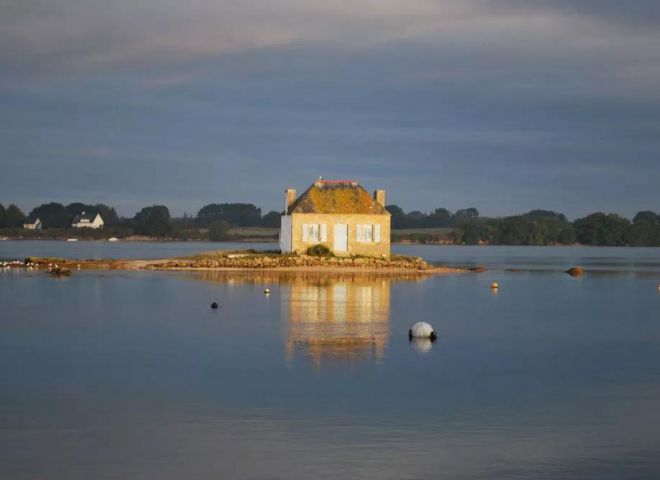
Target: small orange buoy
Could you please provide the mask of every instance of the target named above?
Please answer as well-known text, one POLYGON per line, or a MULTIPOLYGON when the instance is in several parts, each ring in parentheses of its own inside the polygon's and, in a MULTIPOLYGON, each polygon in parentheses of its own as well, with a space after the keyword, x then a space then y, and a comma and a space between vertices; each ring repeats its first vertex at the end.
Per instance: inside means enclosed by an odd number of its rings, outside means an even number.
POLYGON ((496 282, 492 282, 491 285, 491 289, 496 290, 499 288, 499 284, 496 282))

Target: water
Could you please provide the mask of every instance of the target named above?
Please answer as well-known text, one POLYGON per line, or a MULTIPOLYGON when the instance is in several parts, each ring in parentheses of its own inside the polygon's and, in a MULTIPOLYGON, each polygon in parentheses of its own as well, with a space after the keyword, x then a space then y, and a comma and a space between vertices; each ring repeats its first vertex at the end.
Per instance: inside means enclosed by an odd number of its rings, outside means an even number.
POLYGON ((201 252, 215 250, 234 250, 245 249, 270 250, 279 248, 278 243, 196 242, 135 242, 79 241, 75 242, 39 240, 0 241, 0 260, 21 259, 30 256, 87 259, 107 259, 111 258, 140 259, 154 259, 193 255, 201 252))
MULTIPOLYGON (((564 270, 577 265, 593 270, 660 272, 660 248, 580 247, 535 247, 481 246, 393 245, 392 252, 398 254, 420 256, 430 262, 453 266, 483 266, 493 269, 541 269, 564 270)), ((224 243, 202 242, 127 242, 83 241, 75 242, 53 241, 0 241, 0 259, 19 259, 30 256, 88 259, 115 258, 135 258, 152 259, 191 255, 201 252, 215 250, 235 250, 249 248, 257 250, 270 250, 279 248, 276 243, 224 243)))
POLYGON ((447 246, 425 245, 395 245, 392 250, 402 254, 420 256, 430 262, 454 266, 471 266, 480 265, 488 268, 505 269, 565 270, 578 265, 591 270, 612 271, 647 271, 660 272, 660 247, 593 247, 571 246, 549 247, 519 246, 447 246))
POLYGON ((402 279, 350 274, 336 276, 284 273, 75 272, 71 278, 54 279, 42 273, 0 271, 0 479, 179 479, 244 478, 505 479, 658 478, 660 474, 660 296, 660 273, 589 274, 577 279, 555 271, 504 272, 402 279), (410 344, 406 335, 411 323, 422 320, 432 323, 440 334, 437 343, 410 344), (495 279, 501 284, 496 294, 487 287, 495 279), (208 308, 212 300, 220 304, 218 311, 208 308))

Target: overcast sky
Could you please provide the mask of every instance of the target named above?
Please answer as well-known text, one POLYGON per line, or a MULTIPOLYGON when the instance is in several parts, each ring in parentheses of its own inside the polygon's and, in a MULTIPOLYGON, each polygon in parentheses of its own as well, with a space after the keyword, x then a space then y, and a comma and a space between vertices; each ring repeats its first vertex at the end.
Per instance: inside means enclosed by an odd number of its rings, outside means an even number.
POLYGON ((562 211, 572 218, 599 210, 631 216, 640 209, 660 210, 660 2, 656 0, 372 0, 366 1, 290 0, 254 2, 243 0, 0 0, 0 203, 17 202, 25 211, 44 201, 107 202, 127 216, 146 204, 163 203, 175 214, 194 213, 207 202, 252 202, 266 210, 282 208, 285 187, 305 188, 317 177, 358 179, 367 189, 386 188, 389 201, 409 210, 476 206, 484 215, 509 215, 540 207, 562 211))

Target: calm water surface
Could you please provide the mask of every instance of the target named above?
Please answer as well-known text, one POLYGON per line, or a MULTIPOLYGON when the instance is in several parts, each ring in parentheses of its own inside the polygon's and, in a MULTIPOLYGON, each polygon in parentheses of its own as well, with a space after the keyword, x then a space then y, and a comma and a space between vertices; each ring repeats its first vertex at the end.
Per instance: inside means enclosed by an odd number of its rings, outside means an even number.
POLYGON ((286 274, 86 272, 58 280, 41 273, 0 271, 0 478, 21 479, 244 479, 374 478, 379 479, 583 479, 660 478, 660 291, 660 273, 591 274, 576 279, 557 272, 492 272, 428 278, 395 279, 361 275, 327 276, 286 274), (406 330, 419 319, 433 323, 440 335, 436 343, 409 344, 406 330), (487 286, 497 278, 501 290, 494 294, 487 286), (208 306, 213 300, 222 306, 214 312, 208 306))
POLYGON ((29 256, 87 259, 122 258, 131 259, 152 259, 191 255, 206 251, 243 249, 270 250, 279 248, 278 243, 188 242, 140 242, 132 241, 128 242, 86 241, 69 242, 65 241, 17 240, 0 241, 0 259, 17 259, 29 256))
MULTIPOLYGON (((420 256, 430 262, 454 266, 472 266, 479 265, 497 269, 510 268, 564 270, 577 265, 594 270, 637 271, 651 271, 660 272, 660 248, 582 247, 459 246, 417 245, 392 245, 392 252, 398 254, 420 256)), ((87 259, 116 258, 140 258, 149 259, 191 255, 204 251, 252 248, 256 250, 270 250, 279 248, 276 243, 151 242, 130 242, 82 241, 76 242, 54 241, 0 241, 0 259, 17 259, 32 255, 37 256, 87 259)))

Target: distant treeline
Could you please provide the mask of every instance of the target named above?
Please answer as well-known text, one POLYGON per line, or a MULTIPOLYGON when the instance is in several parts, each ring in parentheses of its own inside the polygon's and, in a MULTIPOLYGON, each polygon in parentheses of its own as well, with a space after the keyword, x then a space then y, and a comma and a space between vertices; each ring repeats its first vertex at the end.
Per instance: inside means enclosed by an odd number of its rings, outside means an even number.
POLYGON ((131 218, 119 217, 114 208, 104 204, 87 204, 76 202, 68 205, 52 202, 37 206, 26 215, 13 203, 6 208, 0 204, 0 229, 21 229, 26 220, 39 218, 45 231, 37 232, 20 232, 24 235, 47 237, 65 235, 70 228, 74 217, 84 212, 94 215, 99 212, 104 222, 103 231, 94 231, 90 229, 75 229, 76 235, 92 238, 106 237, 110 234, 122 237, 133 235, 138 235, 184 239, 196 239, 227 240, 232 239, 228 231, 233 227, 263 227, 278 228, 280 224, 280 212, 272 211, 262 216, 261 210, 252 204, 236 203, 210 204, 201 208, 195 217, 186 215, 174 219, 165 205, 154 205, 143 208, 131 218))
MULTIPOLYGON (((571 222, 563 214, 546 210, 533 210, 525 214, 500 218, 481 217, 477 208, 461 209, 453 213, 441 207, 429 213, 414 211, 406 213, 396 205, 387 205, 387 209, 392 215, 393 239, 424 243, 481 244, 504 245, 538 245, 579 244, 599 246, 660 246, 660 214, 650 211, 640 211, 631 221, 616 214, 595 213, 571 222)), ((113 207, 103 204, 88 204, 77 202, 68 205, 52 202, 37 206, 27 216, 13 203, 6 208, 0 204, 0 228, 12 236, 36 236, 50 238, 71 234, 71 223, 74 217, 84 212, 101 215, 105 224, 103 230, 75 229, 76 235, 91 238, 138 235, 178 239, 212 240, 216 241, 237 239, 229 233, 230 228, 243 227, 279 228, 281 212, 271 211, 262 216, 261 209, 252 204, 242 203, 209 204, 202 207, 195 216, 171 217, 169 210, 164 204, 144 207, 131 218, 119 217, 113 207), (45 231, 37 232, 19 231, 26 220, 39 217, 45 231)))
MULTIPOLYGON (((576 243, 595 246, 660 246, 660 214, 650 211, 640 211, 631 221, 616 214, 595 213, 571 222, 563 214, 546 210, 533 210, 525 214, 500 218, 482 218, 476 208, 461 209, 452 214, 448 209, 439 208, 428 214, 416 211, 405 214, 397 205, 391 205, 386 207, 392 215, 392 225, 394 229, 450 228, 448 232, 435 234, 416 232, 408 234, 409 240, 420 243, 437 243, 511 245, 567 245, 576 243)), ((404 235, 399 239, 407 239, 404 235)))

